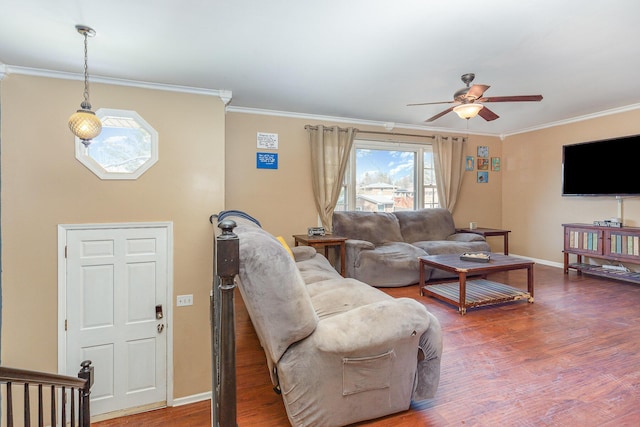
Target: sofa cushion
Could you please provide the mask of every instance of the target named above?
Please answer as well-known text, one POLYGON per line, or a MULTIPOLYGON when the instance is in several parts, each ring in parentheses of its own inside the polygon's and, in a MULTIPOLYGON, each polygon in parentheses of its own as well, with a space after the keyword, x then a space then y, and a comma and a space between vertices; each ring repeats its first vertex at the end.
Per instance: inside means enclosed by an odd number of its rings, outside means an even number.
POLYGON ((484 240, 464 242, 466 241, 436 240, 438 241, 423 241, 413 242, 413 245, 422 249, 430 255, 453 254, 461 254, 465 252, 490 252, 490 247, 484 240))
POLYGON ((360 251, 355 261, 354 274, 355 278, 372 286, 379 287, 391 287, 404 286, 417 283, 419 279, 419 257, 428 255, 425 251, 413 245, 399 241, 401 242, 388 243, 379 246, 372 250, 360 251))
POLYGON ((314 251, 314 256, 302 259, 296 262, 296 265, 305 284, 308 284, 330 279, 341 279, 342 277, 334 268, 326 258, 318 253, 311 247, 303 246, 314 251))
POLYGON ((399 211, 394 213, 398 219, 400 228, 403 238, 402 240, 408 243, 431 240, 446 240, 447 237, 455 233, 455 226, 452 215, 447 209, 441 208, 431 208, 414 211, 399 211))
POLYGON ((319 320, 312 305, 303 280, 294 261, 277 239, 260 228, 244 224, 235 228, 234 232, 239 236, 240 261, 239 286, 244 301, 262 345, 273 361, 277 361, 290 345, 310 335, 314 330, 319 320))
POLYGON ((389 242, 398 242, 403 241, 398 220, 393 213, 379 212, 367 212, 358 211, 354 212, 334 212, 333 219, 333 233, 347 238, 368 241, 377 246, 389 242))
POLYGON ((369 285, 354 279, 345 278, 341 278, 326 280, 313 283, 307 286, 308 291, 311 297, 313 305, 318 316, 322 319, 341 313, 349 311, 357 307, 393 298, 369 285))

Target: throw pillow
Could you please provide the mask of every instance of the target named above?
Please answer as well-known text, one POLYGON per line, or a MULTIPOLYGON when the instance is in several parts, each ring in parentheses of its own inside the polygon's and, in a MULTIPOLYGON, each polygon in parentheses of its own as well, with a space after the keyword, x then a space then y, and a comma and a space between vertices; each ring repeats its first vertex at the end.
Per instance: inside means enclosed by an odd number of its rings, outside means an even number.
POLYGON ((296 259, 295 258, 291 249, 286 242, 282 236, 278 236, 277 239, 283 246, 292 258, 292 259, 296 259))

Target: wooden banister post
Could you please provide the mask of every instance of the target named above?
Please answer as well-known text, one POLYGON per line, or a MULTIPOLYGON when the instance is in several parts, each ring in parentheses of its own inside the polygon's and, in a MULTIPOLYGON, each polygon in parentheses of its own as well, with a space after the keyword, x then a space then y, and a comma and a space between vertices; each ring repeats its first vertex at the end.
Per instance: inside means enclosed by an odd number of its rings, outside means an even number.
POLYGON ((213 367, 213 380, 212 423, 214 427, 237 427, 236 412, 236 361, 235 318, 234 305, 235 277, 239 272, 239 237, 232 231, 236 226, 236 222, 229 220, 224 220, 217 225, 223 232, 216 238, 215 261, 216 277, 214 281, 212 301, 212 313, 213 367))
POLYGON ((79 421, 81 427, 90 427, 91 420, 90 417, 90 390, 94 381, 94 368, 91 364, 91 360, 86 360, 81 363, 81 369, 78 374, 78 378, 85 379, 86 381, 83 389, 79 391, 81 398, 79 421))

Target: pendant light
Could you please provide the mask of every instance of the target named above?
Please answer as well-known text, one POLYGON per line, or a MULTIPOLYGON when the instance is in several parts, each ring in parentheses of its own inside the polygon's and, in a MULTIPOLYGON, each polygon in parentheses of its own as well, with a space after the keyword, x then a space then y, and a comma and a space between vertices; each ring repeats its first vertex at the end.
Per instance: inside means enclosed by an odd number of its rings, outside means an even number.
POLYGON ((84 36, 84 99, 80 106, 81 108, 70 117, 68 124, 70 129, 74 135, 78 137, 85 146, 88 146, 93 138, 97 137, 100 133, 102 128, 102 124, 100 120, 91 109, 91 105, 89 101, 88 67, 87 52, 87 41, 88 37, 93 37, 96 33, 92 28, 81 25, 76 25, 76 29, 80 34, 84 36))

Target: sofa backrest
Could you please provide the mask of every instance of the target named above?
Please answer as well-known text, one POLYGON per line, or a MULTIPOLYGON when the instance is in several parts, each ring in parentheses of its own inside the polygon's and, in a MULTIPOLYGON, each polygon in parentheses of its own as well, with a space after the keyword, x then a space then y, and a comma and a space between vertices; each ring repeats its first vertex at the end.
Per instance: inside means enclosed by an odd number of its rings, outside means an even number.
POLYGON ((240 258, 240 268, 238 285, 253 324, 267 355, 274 363, 278 361, 290 345, 307 337, 314 331, 319 321, 312 304, 304 282, 291 256, 276 238, 259 227, 245 223, 235 228, 234 232, 239 236, 240 258))
POLYGON ((403 237, 403 241, 410 243, 421 241, 445 240, 449 236, 455 233, 455 227, 453 218, 451 214, 447 209, 441 208, 429 208, 413 211, 399 211, 394 213, 399 222, 401 232, 403 237))
POLYGON ((365 240, 370 242, 377 246, 389 242, 398 242, 403 241, 398 220, 393 213, 379 212, 349 211, 339 211, 333 213, 333 234, 353 239, 365 240))

